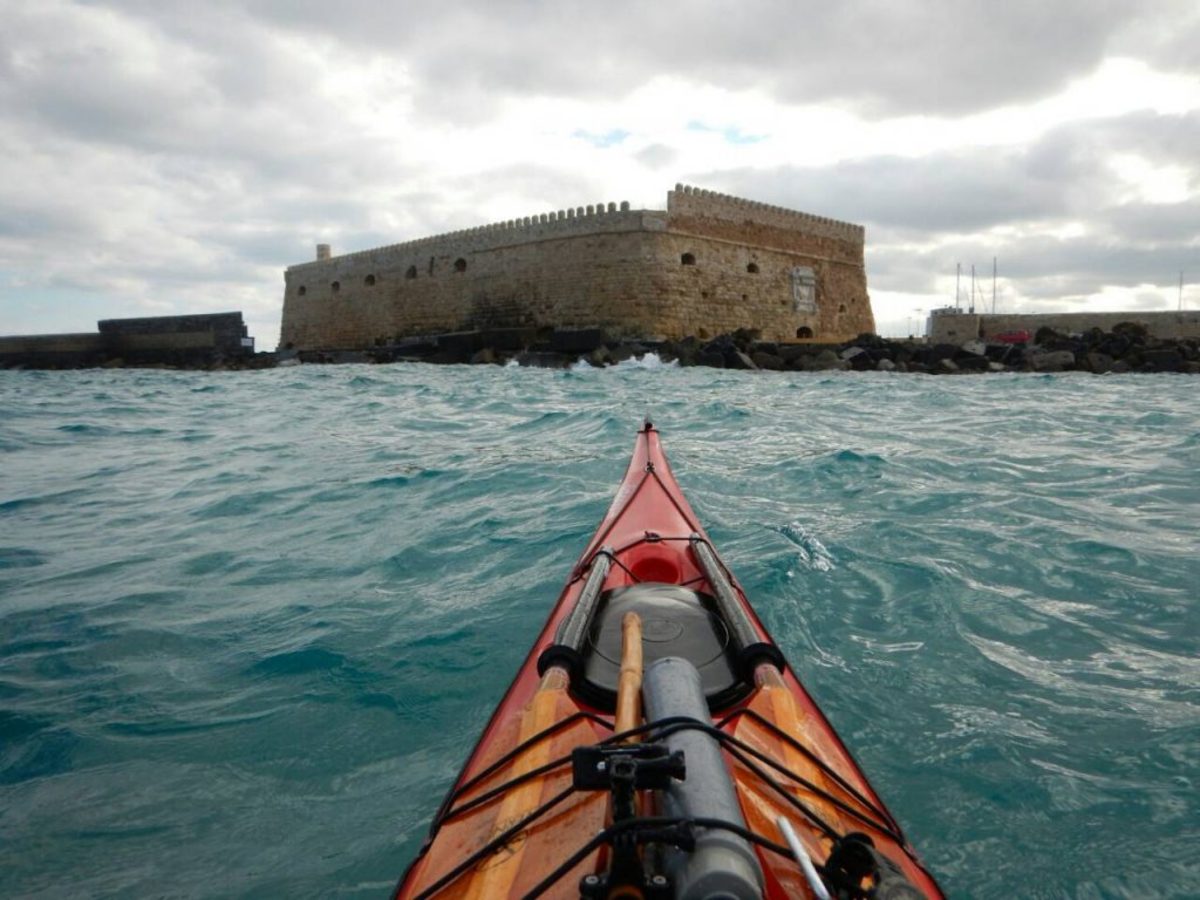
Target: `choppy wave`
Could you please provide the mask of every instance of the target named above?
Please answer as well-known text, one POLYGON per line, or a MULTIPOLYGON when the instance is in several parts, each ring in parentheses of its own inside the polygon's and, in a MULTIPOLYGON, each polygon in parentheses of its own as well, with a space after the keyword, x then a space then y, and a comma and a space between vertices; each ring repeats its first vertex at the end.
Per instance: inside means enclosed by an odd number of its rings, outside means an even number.
POLYGON ((255 373, 0 372, 0 891, 7 896, 382 896, 417 849, 427 823, 612 496, 643 415, 655 419, 685 491, 790 659, 953 897, 1188 897, 1200 892, 1194 793, 1200 762, 1200 541, 1200 416, 1192 380, 1176 377, 999 376, 977 379, 815 374, 769 375, 667 367, 646 359, 602 371, 414 366, 295 367, 255 373))

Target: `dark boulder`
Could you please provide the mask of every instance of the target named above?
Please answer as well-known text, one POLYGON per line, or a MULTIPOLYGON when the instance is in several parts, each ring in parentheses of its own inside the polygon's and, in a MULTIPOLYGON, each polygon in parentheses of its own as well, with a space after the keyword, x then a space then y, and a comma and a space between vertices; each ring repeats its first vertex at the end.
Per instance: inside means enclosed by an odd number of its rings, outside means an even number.
POLYGON ((759 349, 751 353, 750 357, 754 364, 760 369, 776 371, 782 371, 785 367, 785 363, 783 359, 775 354, 759 349))
POLYGON ((1048 326, 1042 326, 1037 329, 1034 338, 1034 343, 1041 345, 1046 345, 1053 342, 1066 339, 1067 336, 1048 326))
POLYGON ((601 346, 581 358, 585 360, 595 367, 603 367, 612 364, 612 356, 607 346, 601 346))
POLYGON ((1028 365, 1034 372, 1059 372, 1074 368, 1075 364, 1075 355, 1071 351, 1064 350, 1060 351, 1051 351, 1034 354, 1028 357, 1028 365))
POLYGON ((672 342, 663 346, 664 358, 669 357, 677 359, 681 366, 690 366, 695 364, 701 349, 701 344, 698 338, 691 335, 676 342, 672 342))
POLYGON ((883 347, 889 342, 886 339, 876 334, 870 333, 860 333, 850 344, 866 349, 871 349, 883 347))
POLYGON ((1002 363, 1007 362, 1014 352, 1014 345, 1008 344, 989 344, 986 349, 985 356, 991 361, 1002 363))
POLYGON ((1147 339, 1149 335, 1147 327, 1139 322, 1126 322, 1117 323, 1111 331, 1115 335, 1127 338, 1132 342, 1137 343, 1144 343, 1147 339))
POLYGON ((944 359, 952 359, 958 354, 960 349, 957 345, 944 343, 918 349, 914 355, 915 360, 924 364, 932 366, 944 359))
POLYGON ((567 354, 582 354, 589 353, 604 345, 608 336, 602 328, 586 328, 584 329, 560 329, 553 332, 550 339, 550 349, 555 352, 567 354))
POLYGON ((481 333, 483 345, 501 351, 520 351, 532 345, 537 339, 537 329, 530 327, 514 327, 512 328, 499 328, 483 329, 481 333))
POLYGON ((743 327, 736 330, 729 336, 737 349, 743 352, 749 352, 754 344, 761 339, 761 330, 756 328, 747 328, 743 327))
POLYGON ((1141 371, 1150 372, 1178 372, 1183 371, 1185 364, 1185 359, 1179 351, 1174 349, 1154 349, 1141 352, 1141 371))
POLYGON ((725 358, 726 368, 746 370, 756 370, 758 367, 748 354, 740 350, 734 350, 726 353, 725 358))
POLYGON ((436 341, 437 349, 436 355, 443 360, 451 360, 457 362, 468 362, 471 356, 477 351, 484 347, 482 331, 464 331, 437 335, 436 341))
POLYGON ((830 349, 825 349, 816 355, 803 358, 803 366, 805 371, 819 371, 840 370, 848 368, 848 363, 840 358, 838 354, 830 349))
POLYGON ((777 353, 791 368, 795 362, 803 357, 813 355, 814 351, 812 345, 804 344, 780 344, 777 348, 777 353))
POLYGON ((980 372, 989 371, 991 363, 986 356, 967 354, 954 360, 954 362, 962 372, 980 372))
POLYGON ((724 334, 716 337, 703 346, 702 352, 718 352, 723 354, 729 351, 736 350, 737 348, 731 335, 724 334))

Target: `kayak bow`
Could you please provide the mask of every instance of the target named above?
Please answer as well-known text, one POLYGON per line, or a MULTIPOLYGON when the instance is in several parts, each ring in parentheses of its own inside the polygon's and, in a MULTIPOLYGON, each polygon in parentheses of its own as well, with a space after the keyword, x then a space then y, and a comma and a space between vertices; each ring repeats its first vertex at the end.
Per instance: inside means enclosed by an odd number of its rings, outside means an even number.
POLYGON ((647 421, 613 502, 576 566, 541 633, 430 825, 429 837, 396 888, 396 898, 511 898, 537 896, 607 898, 941 898, 941 891, 839 737, 798 680, 706 535, 671 473, 656 430, 647 421))

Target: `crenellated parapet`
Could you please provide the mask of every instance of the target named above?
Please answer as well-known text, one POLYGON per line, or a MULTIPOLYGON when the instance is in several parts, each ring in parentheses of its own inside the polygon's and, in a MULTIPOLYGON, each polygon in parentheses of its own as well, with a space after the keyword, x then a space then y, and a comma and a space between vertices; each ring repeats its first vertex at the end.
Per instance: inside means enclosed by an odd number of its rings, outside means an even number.
POLYGON ((865 238, 865 229, 859 225, 681 184, 677 184, 673 191, 668 192, 667 216, 705 217, 722 219, 739 223, 749 221, 783 229, 802 231, 813 235, 861 243, 865 238))
POLYGON ((288 272, 295 272, 335 260, 340 264, 352 264, 357 261, 377 260, 382 257, 419 256, 430 251, 440 255, 490 250, 509 245, 522 244, 561 237, 570 237, 591 232, 602 233, 622 228, 640 228, 646 211, 632 210, 628 201, 593 204, 558 210, 420 238, 332 257, 326 244, 319 245, 317 260, 288 266, 288 272))
MULTIPOLYGON (((327 244, 318 245, 317 259, 287 267, 289 272, 298 272, 306 268, 335 261, 340 265, 404 256, 417 257, 428 252, 443 255, 484 251, 517 244, 631 228, 653 227, 662 217, 662 211, 632 210, 629 201, 592 204, 557 210, 439 234, 336 256, 332 255, 327 244)), ((667 228, 671 218, 715 219, 737 224, 750 222, 789 231, 862 244, 865 236, 863 226, 677 183, 667 198, 667 228)))

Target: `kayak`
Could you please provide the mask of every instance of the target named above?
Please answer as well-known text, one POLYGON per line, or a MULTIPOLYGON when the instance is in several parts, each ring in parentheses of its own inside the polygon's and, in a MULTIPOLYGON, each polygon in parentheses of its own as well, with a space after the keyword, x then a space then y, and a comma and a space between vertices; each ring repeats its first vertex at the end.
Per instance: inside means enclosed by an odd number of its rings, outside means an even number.
POLYGON ((671 472, 657 431, 648 420, 638 433, 633 456, 611 506, 579 559, 541 632, 431 823, 428 837, 396 887, 396 898, 713 898, 941 898, 943 894, 839 737, 800 682, 710 542, 671 472))

